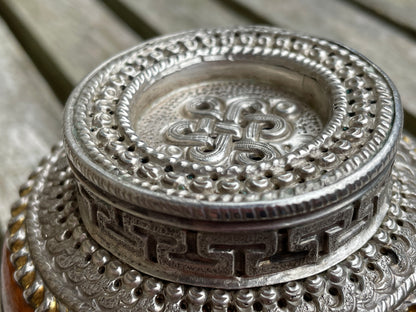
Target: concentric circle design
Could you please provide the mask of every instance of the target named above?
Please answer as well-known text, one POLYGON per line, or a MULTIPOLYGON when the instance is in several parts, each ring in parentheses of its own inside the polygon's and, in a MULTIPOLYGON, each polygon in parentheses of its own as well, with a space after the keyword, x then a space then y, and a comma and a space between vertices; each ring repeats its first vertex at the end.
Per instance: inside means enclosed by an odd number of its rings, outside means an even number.
MULTIPOLYGON (((339 45, 320 39, 297 35, 272 28, 248 27, 244 28, 198 31, 154 40, 114 58, 85 79, 73 94, 68 103, 66 117, 66 145, 73 164, 88 180, 95 181, 105 191, 134 203, 145 197, 147 208, 159 211, 167 202, 174 206, 169 213, 181 215, 191 213, 193 219, 201 214, 191 208, 205 209, 202 214, 206 218, 212 208, 232 209, 238 204, 249 202, 258 208, 271 200, 277 200, 273 214, 260 209, 270 217, 288 216, 322 208, 322 205, 307 205, 310 200, 322 201, 325 194, 341 190, 356 182, 346 181, 346 177, 355 174, 354 181, 378 174, 384 165, 392 160, 389 136, 397 137, 401 121, 397 95, 386 77, 365 58, 339 45), (171 137, 164 142, 158 138, 175 126, 175 115, 180 108, 176 109, 164 98, 176 90, 194 88, 196 93, 204 93, 206 83, 250 84, 250 80, 260 86, 265 80, 276 95, 268 100, 275 102, 294 94, 302 94, 297 98, 318 115, 323 129, 305 129, 306 137, 295 139, 297 144, 288 144, 271 156, 265 149, 261 150, 255 139, 253 144, 239 145, 249 150, 241 157, 251 162, 227 161, 214 159, 205 161, 196 154, 216 150, 209 141, 220 140, 216 131, 208 134, 207 145, 202 148, 193 140, 187 142, 189 151, 183 151, 180 146, 186 146, 184 139, 178 147, 171 137), (160 110, 152 128, 157 146, 152 143, 152 134, 143 134, 140 122, 152 116, 154 110, 160 110), (268 178, 267 188, 253 188, 244 177, 268 178), (361 169, 378 154, 386 161, 378 168, 361 169), (206 181, 212 188, 196 191, 194 179, 206 181), (238 188, 224 188, 220 185, 231 180, 238 188), (286 209, 290 202, 297 205, 296 211, 286 209), (300 195, 324 189, 307 198, 300 195), (111 182, 122 178, 120 187, 111 182), (167 105, 158 107, 158 102, 167 105)), ((253 97, 249 87, 241 87, 239 92, 253 97)), ((295 123, 308 124, 310 118, 299 121, 299 115, 295 123)), ((240 93, 229 87, 229 98, 235 92, 240 93)), ((227 128, 219 130, 231 132, 239 129, 227 128)), ((191 100, 199 99, 190 93, 191 100)), ((256 219, 260 212, 253 210, 256 219)), ((270 104, 277 110, 278 103, 270 104)), ((149 118, 143 125, 151 123, 149 118)))
POLYGON ((199 30, 156 39, 136 47, 108 61, 81 82, 68 101, 65 116, 64 142, 70 165, 78 183, 78 199, 81 217, 88 231, 96 241, 124 262, 152 276, 180 283, 228 289, 256 287, 307 277, 327 269, 361 247, 376 231, 387 212, 391 193, 390 177, 401 127, 402 115, 397 92, 385 74, 363 56, 339 44, 270 27, 239 27, 228 29, 199 30))

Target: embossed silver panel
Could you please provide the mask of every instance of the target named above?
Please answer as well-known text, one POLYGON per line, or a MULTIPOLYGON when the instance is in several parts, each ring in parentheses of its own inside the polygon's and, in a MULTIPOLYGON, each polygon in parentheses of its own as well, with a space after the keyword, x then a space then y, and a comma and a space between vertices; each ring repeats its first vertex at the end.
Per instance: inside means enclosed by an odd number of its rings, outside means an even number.
POLYGON ((34 295, 44 299, 37 310, 57 309, 64 311, 240 311, 393 311, 406 308, 416 287, 416 197, 416 164, 415 143, 409 138, 400 139, 402 115, 398 93, 386 75, 362 55, 339 44, 270 27, 248 26, 225 29, 199 30, 155 39, 124 52, 105 63, 83 80, 71 95, 66 107, 63 144, 54 149, 35 171, 21 191, 21 199, 13 206, 7 242, 18 283, 25 284, 24 297, 28 302, 34 295))
MULTIPOLYGON (((304 310, 313 312, 332 311, 364 312, 368 311, 391 312, 406 312, 416 288, 416 196, 416 143, 405 137, 401 142, 392 174, 392 194, 388 212, 376 234, 361 248, 338 264, 323 272, 304 279, 257 288, 237 290, 207 289, 169 282, 149 276, 121 262, 98 244, 89 234, 79 216, 79 206, 77 200, 77 183, 68 165, 62 148, 58 148, 35 170, 30 179, 22 188, 22 198, 13 205, 14 216, 10 221, 7 243, 11 251, 11 260, 16 268, 15 277, 20 284, 26 274, 34 274, 35 279, 23 293, 28 300, 35 294, 42 293, 44 299, 38 311, 59 307, 60 311, 136 311, 147 310, 173 312, 198 311, 234 311, 238 312, 273 311, 295 311, 304 310)), ((147 226, 157 236, 166 236, 166 243, 161 250, 173 250, 180 246, 170 244, 171 231, 161 232, 158 228, 147 226)), ((222 242, 216 246, 218 251, 228 248, 222 242)), ((274 240, 276 235, 270 234, 261 238, 274 240)), ((248 240, 254 248, 259 241, 248 240)), ((239 236, 236 241, 244 241, 239 236)))
MULTIPOLYGON (((272 86, 261 86, 257 84, 225 82, 218 82, 208 85, 197 85, 194 90, 189 88, 159 104, 155 110, 141 118, 137 123, 137 132, 140 137, 156 150, 169 153, 175 157, 185 157, 188 161, 215 166, 223 164, 229 166, 236 164, 246 165, 255 164, 261 161, 271 161, 297 148, 303 143, 319 134, 322 129, 322 124, 317 114, 312 110, 307 108, 300 100, 296 101, 289 98, 285 98, 280 94, 273 94, 272 86), (155 123, 154 120, 162 120, 166 113, 166 102, 179 102, 177 110, 178 120, 170 123, 165 130, 160 130, 161 123, 155 123), (161 138, 156 137, 156 133, 161 133, 161 138), (211 94, 206 96, 199 94, 211 94)), ((170 113, 173 117, 175 112, 170 113)))
POLYGON ((80 214, 88 231, 96 241, 123 261, 150 275, 172 281, 200 286, 230 289, 262 286, 303 278, 327 269, 358 249, 375 233, 387 211, 391 191, 390 176, 402 120, 397 92, 383 73, 364 57, 340 45, 324 40, 298 35, 268 27, 247 27, 243 28, 204 30, 158 39, 121 54, 99 68, 81 83, 68 101, 65 119, 65 146, 73 172, 79 182, 80 214))

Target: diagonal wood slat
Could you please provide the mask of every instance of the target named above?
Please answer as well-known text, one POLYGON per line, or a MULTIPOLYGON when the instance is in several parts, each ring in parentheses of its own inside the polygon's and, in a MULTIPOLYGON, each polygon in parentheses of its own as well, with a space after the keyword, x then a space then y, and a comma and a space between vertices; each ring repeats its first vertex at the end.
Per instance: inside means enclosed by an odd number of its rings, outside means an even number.
POLYGON ((348 0, 354 3, 359 4, 361 8, 365 8, 373 12, 377 15, 383 18, 407 31, 416 37, 416 1, 412 0, 348 0))
POLYGON ((143 0, 139 1, 131 0, 119 0, 125 7, 145 21, 161 34, 165 34, 193 29, 197 28, 215 27, 243 24, 249 24, 250 20, 242 17, 238 14, 225 8, 220 4, 215 1, 209 0, 178 0, 174 1, 166 0, 143 0))
MULTIPOLYGON (((51 145, 59 141, 61 130, 62 106, 49 87, 47 82, 39 73, 34 65, 22 49, 8 29, 2 21, 0 28, 0 47, 1 77, 0 92, 2 96, 0 106, 5 113, 0 115, 0 124, 2 153, 0 155, 0 211, 4 212, 0 217, 0 222, 4 222, 8 217, 10 204, 16 199, 19 185, 25 181, 29 173, 36 165, 42 156, 48 154, 51 145)), ((14 31, 27 31, 19 39, 26 40, 25 45, 35 45, 25 50, 36 54, 36 48, 41 48, 38 57, 43 57, 44 64, 51 71, 59 72, 62 76, 54 74, 51 79, 68 79, 72 88, 80 79, 108 57, 140 42, 141 38, 137 35, 102 4, 94 0, 76 0, 72 1, 56 0, 52 1, 34 0, 5 0, 1 2, 2 15, 10 11, 13 18, 18 19, 17 26, 24 26, 14 31)))
POLYGON ((54 61, 64 75, 68 77, 69 81, 74 85, 84 76, 102 62, 120 51, 139 43, 142 39, 113 14, 100 2, 93 0, 73 0, 69 1, 61 0, 48 1, 40 0, 2 0, 3 4, 28 28, 34 38, 43 48, 54 61))
POLYGON ((378 19, 361 11, 357 7, 342 1, 306 0, 295 0, 291 1, 279 0, 260 0, 256 1, 244 0, 236 0, 236 1, 268 19, 272 23, 276 23, 290 29, 342 42, 367 56, 387 73, 397 85, 405 108, 411 115, 416 116, 416 92, 414 74, 416 67, 416 42, 397 30, 389 27, 378 19))
POLYGON ((62 107, 45 81, 36 69, 1 19, 0 20, 0 66, 0 82, 0 95, 0 110, 4 113, 0 114, 0 144, 1 148, 0 159, 0 224, 4 227, 9 216, 9 208, 12 202, 18 198, 18 186, 26 181, 29 174, 35 167, 43 155, 48 153, 52 144, 57 142, 60 135, 62 107))

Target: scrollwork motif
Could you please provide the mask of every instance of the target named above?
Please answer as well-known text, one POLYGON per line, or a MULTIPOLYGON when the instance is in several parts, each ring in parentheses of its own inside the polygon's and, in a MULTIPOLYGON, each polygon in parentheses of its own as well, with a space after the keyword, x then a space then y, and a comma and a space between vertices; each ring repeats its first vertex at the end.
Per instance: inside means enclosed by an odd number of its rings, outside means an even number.
POLYGON ((188 149, 188 156, 190 160, 200 163, 216 165, 225 162, 230 165, 234 162, 241 164, 251 164, 261 161, 269 161, 278 157, 284 153, 280 146, 268 144, 269 142, 278 143, 290 136, 293 130, 293 124, 281 115, 274 113, 277 109, 268 102, 258 98, 248 97, 239 97, 226 100, 212 96, 204 96, 188 101, 184 106, 184 115, 190 119, 178 121, 168 127, 165 133, 166 142, 188 149))
MULTIPOLYGON (((51 309, 75 311, 106 311, 113 309, 124 312, 142 309, 171 312, 192 310, 202 312, 210 308, 222 311, 233 309, 238 312, 247 311, 298 311, 300 307, 314 312, 344 311, 404 312, 414 299, 405 300, 416 288, 415 258, 416 252, 416 229, 413 224, 416 220, 416 174, 414 169, 416 164, 415 143, 406 138, 401 143, 392 176, 393 190, 389 211, 376 235, 362 248, 337 265, 322 273, 314 275, 303 280, 246 290, 208 290, 163 281, 148 276, 122 263, 96 243, 89 235, 80 219, 73 177, 61 150, 55 151, 31 176, 31 180, 21 188, 21 199, 13 206, 7 243, 16 272, 14 276, 19 284, 26 289, 24 293, 26 300, 41 311, 51 309), (28 285, 24 276, 36 276, 28 285), (33 235, 30 241, 27 235, 33 235)), ((258 241, 251 241, 250 252, 245 254, 245 260, 250 261, 250 255, 260 251, 266 257, 274 251, 264 249, 260 242, 273 237, 264 237, 258 241)), ((371 204, 366 211, 355 205, 352 220, 365 221, 367 213, 374 213, 371 204)), ((217 254, 231 250, 218 238, 213 246, 217 254)), ((235 268, 239 272, 243 268, 239 263, 235 268)))

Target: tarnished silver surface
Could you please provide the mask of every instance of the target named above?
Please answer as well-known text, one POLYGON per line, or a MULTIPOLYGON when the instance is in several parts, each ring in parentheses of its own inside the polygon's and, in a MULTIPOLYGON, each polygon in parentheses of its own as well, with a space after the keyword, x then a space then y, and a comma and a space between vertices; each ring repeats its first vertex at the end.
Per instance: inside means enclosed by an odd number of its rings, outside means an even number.
POLYGON ((114 57, 83 80, 72 94, 66 107, 63 142, 41 164, 21 191, 21 199, 13 206, 7 242, 16 271, 15 278, 25 288, 24 295, 29 303, 34 297, 43 299, 38 306, 39 312, 51 308, 74 311, 378 311, 404 311, 415 302, 411 296, 416 287, 416 164, 415 143, 409 137, 400 138, 402 115, 398 93, 386 75, 366 58, 342 45, 269 27, 239 27, 231 29, 200 30, 152 40, 114 57))
POLYGON ((28 301, 35 295, 42 294, 43 300, 37 311, 46 311, 51 307, 64 311, 159 311, 177 312, 194 311, 236 311, 240 312, 271 311, 389 311, 406 312, 416 287, 416 163, 415 142, 405 138, 401 141, 392 174, 392 194, 388 212, 376 234, 361 248, 338 264, 323 272, 304 279, 263 287, 238 290, 225 290, 213 288, 200 288, 166 281, 149 276, 125 264, 103 248, 89 235, 80 217, 76 194, 76 183, 61 146, 56 148, 34 173, 21 191, 22 197, 13 207, 14 215, 9 228, 12 233, 6 241, 12 252, 11 260, 16 267, 15 279, 20 283, 33 273, 33 281, 23 293, 28 301), (409 303, 404 299, 409 296, 409 303))
POLYGON ((204 30, 156 39, 117 56, 99 68, 81 83, 68 101, 65 118, 65 145, 73 171, 80 182, 79 195, 80 213, 88 231, 97 242, 125 262, 148 274, 172 281, 207 287, 238 288, 263 286, 306 277, 324 270, 337 263, 362 246, 375 232, 381 223, 390 202, 390 174, 402 120, 397 92, 382 72, 364 57, 344 47, 327 41, 264 27, 248 27, 231 29, 204 30))

